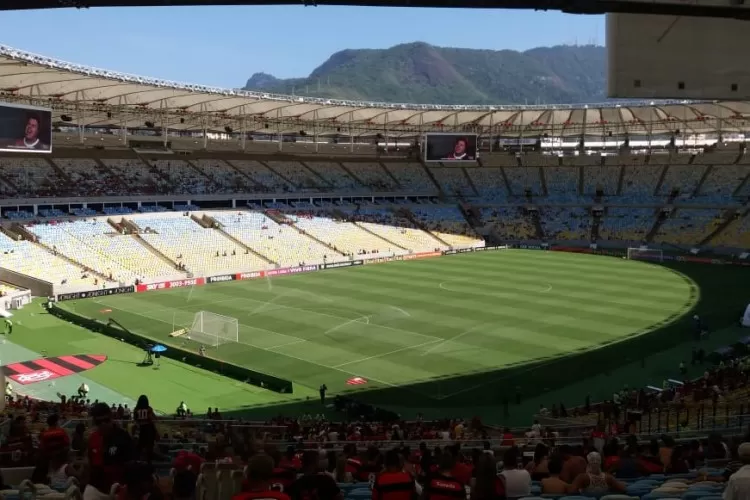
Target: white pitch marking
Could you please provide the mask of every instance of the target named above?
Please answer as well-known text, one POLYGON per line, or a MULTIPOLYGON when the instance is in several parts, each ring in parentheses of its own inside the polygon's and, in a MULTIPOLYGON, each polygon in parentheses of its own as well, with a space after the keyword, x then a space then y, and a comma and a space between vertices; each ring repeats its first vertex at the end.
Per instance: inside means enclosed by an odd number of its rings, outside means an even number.
POLYGON ((438 342, 443 342, 440 340, 432 340, 416 345, 408 346, 404 347, 384 353, 379 354, 360 359, 355 360, 340 364, 332 367, 334 368, 338 368, 352 364, 354 364, 386 356, 411 349, 415 349, 420 347, 438 342))
POLYGON ((548 284, 546 288, 539 293, 546 293, 552 290, 553 286, 550 284, 548 284))
POLYGON ((453 337, 449 339, 445 339, 441 342, 431 347, 421 355, 424 356, 432 352, 436 348, 457 340, 479 328, 485 325, 481 324, 473 327, 460 333, 453 337))
POLYGON ((360 322, 360 320, 365 320, 364 324, 369 324, 369 316, 359 316, 361 317, 354 318, 335 326, 324 332, 324 335, 327 335, 343 327, 356 322, 360 322))
POLYGON ((407 317, 411 317, 411 314, 399 307, 391 306, 389 306, 393 309, 401 313, 405 316, 407 317))
POLYGON ((266 349, 270 350, 297 344, 309 341, 306 339, 300 339, 293 341, 277 345, 268 347, 266 349))

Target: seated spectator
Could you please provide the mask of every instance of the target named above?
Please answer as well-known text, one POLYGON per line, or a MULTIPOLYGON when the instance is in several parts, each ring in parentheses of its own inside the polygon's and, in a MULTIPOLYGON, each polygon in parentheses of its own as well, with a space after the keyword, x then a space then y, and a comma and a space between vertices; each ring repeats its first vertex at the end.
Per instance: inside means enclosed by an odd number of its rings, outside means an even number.
POLYGON ((175 474, 173 479, 172 496, 173 500, 194 500, 196 496, 196 490, 197 474, 190 470, 180 470, 175 474))
POLYGON ((506 497, 504 478, 497 474, 497 465, 494 457, 486 453, 482 453, 477 461, 474 469, 475 475, 471 489, 471 500, 504 500, 506 497))
POLYGON ((534 460, 527 464, 526 469, 530 474, 533 480, 540 480, 549 476, 548 463, 549 448, 543 443, 537 443, 534 454, 534 460))
POLYGON ((689 472, 690 468, 687 459, 684 447, 677 445, 672 451, 670 462, 665 469, 665 473, 670 474, 681 474, 689 472))
POLYGON ((541 479, 541 494, 558 495, 564 495, 570 492, 571 485, 562 480, 560 477, 563 465, 562 458, 560 455, 555 454, 548 460, 548 465, 549 477, 541 479))
POLYGON ((84 500, 109 500, 109 493, 113 484, 117 483, 124 484, 126 465, 132 460, 134 447, 130 435, 113 422, 110 407, 104 403, 97 403, 92 408, 90 412, 95 428, 89 437, 89 441, 87 446, 90 471, 89 483, 83 493, 84 500))
MULTIPOLYGON (((304 500, 312 498, 327 499, 335 500, 343 498, 343 494, 334 480, 328 475, 319 470, 320 454, 316 451, 308 451, 303 454, 302 468, 303 474, 298 478, 292 482, 287 492, 289 496, 294 500, 304 500)), ((375 491, 373 491, 373 498, 375 498, 375 491)))
POLYGON ((573 453, 573 448, 567 445, 560 446, 560 452, 562 457, 563 463, 562 471, 559 477, 565 482, 572 483, 578 475, 585 473, 587 465, 585 459, 581 456, 573 453))
POLYGON ((253 500, 257 499, 270 500, 290 500, 289 496, 283 492, 272 490, 271 486, 274 464, 272 459, 266 455, 256 455, 250 459, 246 469, 246 489, 241 493, 233 497, 233 500, 253 500))
POLYGON ((509 498, 517 498, 529 496, 531 491, 531 477, 528 471, 521 467, 521 453, 518 447, 513 447, 507 449, 503 457, 503 463, 504 469, 501 474, 505 481, 506 496, 509 498))
POLYGON ((739 469, 730 476, 723 495, 724 500, 741 500, 746 498, 750 489, 750 443, 741 443, 738 449, 738 457, 742 465, 739 469))
POLYGON ((618 478, 629 479, 649 475, 651 472, 643 464, 641 460, 639 460, 637 452, 637 445, 630 445, 625 447, 619 459, 610 466, 607 471, 618 478))
POLYGON ((436 473, 430 475, 424 488, 423 497, 424 500, 449 500, 465 494, 465 489, 466 485, 454 477, 451 472, 455 465, 455 460, 452 454, 447 452, 441 454, 436 473))
POLYGON ((577 492, 589 496, 596 496, 606 494, 610 492, 625 492, 626 486, 622 483, 618 481, 610 474, 603 472, 601 468, 602 460, 598 452, 592 452, 587 455, 588 467, 586 472, 578 475, 571 487, 571 492, 577 492))

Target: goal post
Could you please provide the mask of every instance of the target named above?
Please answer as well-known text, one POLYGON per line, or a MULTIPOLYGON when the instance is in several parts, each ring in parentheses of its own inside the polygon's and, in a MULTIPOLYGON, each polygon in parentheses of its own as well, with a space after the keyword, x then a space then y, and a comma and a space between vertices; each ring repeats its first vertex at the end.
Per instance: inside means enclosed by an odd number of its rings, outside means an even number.
POLYGON ((663 262, 663 251, 660 249, 655 249, 643 247, 637 248, 627 248, 627 258, 630 260, 643 260, 648 261, 663 262))
POLYGON ((185 337, 193 341, 210 346, 217 347, 223 344, 233 342, 239 342, 238 333, 238 322, 237 318, 220 315, 209 311, 200 311, 195 314, 192 325, 185 335, 185 337))

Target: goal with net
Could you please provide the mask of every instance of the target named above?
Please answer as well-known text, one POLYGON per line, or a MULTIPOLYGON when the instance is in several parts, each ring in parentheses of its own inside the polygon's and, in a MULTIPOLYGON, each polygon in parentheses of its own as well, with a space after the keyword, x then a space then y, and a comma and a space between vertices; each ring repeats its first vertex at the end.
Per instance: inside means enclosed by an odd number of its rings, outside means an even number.
POLYGON ((627 248, 627 258, 633 260, 641 260, 661 262, 663 261, 663 251, 660 249, 652 249, 644 247, 638 248, 627 248))
POLYGON ((185 333, 185 337, 199 343, 215 347, 225 343, 238 342, 238 320, 235 318, 221 315, 207 311, 200 311, 195 314, 191 328, 185 333))

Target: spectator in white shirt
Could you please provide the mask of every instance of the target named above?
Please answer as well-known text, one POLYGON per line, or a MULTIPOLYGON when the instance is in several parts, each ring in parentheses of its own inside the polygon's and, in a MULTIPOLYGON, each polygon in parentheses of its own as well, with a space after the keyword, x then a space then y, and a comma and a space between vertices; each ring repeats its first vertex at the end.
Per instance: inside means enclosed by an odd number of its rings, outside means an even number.
POLYGON ((750 443, 747 442, 740 445, 738 452, 739 461, 744 465, 738 471, 731 475, 723 494, 723 500, 750 500, 750 443))
POLYGON ((503 456, 503 465, 504 469, 501 475, 505 478, 506 492, 506 496, 508 499, 525 497, 530 495, 531 482, 532 482, 530 474, 526 469, 520 468, 521 462, 521 451, 515 446, 508 449, 503 456))

